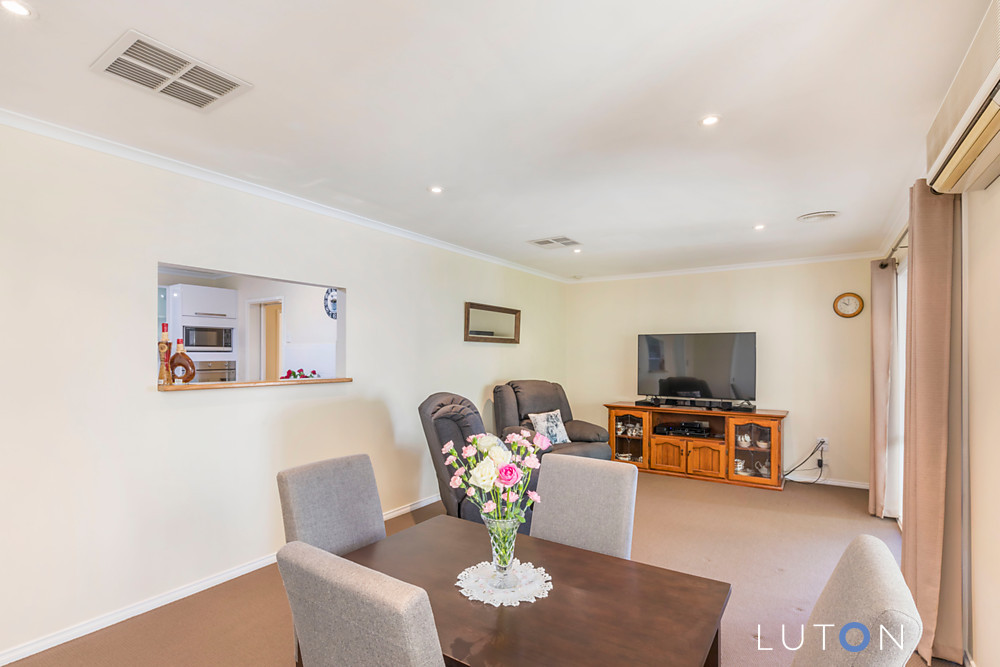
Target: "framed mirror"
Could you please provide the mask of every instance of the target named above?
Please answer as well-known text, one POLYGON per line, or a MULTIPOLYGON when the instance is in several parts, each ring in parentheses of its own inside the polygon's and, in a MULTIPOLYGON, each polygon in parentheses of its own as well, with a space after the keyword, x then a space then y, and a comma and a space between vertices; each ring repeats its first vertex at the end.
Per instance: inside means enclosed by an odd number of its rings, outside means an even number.
POLYGON ((481 342, 519 344, 520 328, 521 310, 470 302, 465 302, 464 340, 471 342, 481 342))

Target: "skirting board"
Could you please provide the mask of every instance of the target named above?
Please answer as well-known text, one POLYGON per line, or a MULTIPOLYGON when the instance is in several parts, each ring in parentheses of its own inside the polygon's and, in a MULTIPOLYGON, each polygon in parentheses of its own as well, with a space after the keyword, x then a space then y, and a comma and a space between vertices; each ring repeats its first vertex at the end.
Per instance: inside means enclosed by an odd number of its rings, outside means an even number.
MULTIPOLYGON (((202 591, 271 564, 277 560, 273 553, 255 560, 104 615, 39 639, 0 652, 0 665, 6 665, 69 641, 202 591)), ((383 513, 385 521, 433 503, 441 498, 438 494, 383 513)))
MULTIPOLYGON (((822 484, 869 490, 869 484, 846 480, 842 480, 831 478, 825 478, 815 483, 822 484)), ((815 476, 811 477, 803 475, 795 475, 793 476, 786 476, 786 480, 794 482, 807 483, 815 482, 815 476)))

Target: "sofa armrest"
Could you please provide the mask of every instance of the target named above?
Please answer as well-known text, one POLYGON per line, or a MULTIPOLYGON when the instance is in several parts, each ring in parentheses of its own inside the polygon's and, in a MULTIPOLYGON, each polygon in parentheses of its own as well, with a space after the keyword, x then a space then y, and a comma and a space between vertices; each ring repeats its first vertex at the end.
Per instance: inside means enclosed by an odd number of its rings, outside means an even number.
POLYGON ((564 423, 566 432, 571 441, 576 442, 609 442, 609 432, 603 427, 581 420, 571 420, 564 423))

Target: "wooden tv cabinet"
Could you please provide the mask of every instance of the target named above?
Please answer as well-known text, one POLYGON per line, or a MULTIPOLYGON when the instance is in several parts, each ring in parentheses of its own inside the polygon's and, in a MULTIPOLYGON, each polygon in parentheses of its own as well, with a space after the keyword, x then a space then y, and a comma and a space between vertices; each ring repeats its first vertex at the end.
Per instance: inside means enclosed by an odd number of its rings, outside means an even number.
POLYGON ((788 411, 760 410, 753 412, 736 412, 714 409, 669 406, 655 407, 622 402, 608 404, 610 443, 616 460, 635 464, 640 471, 778 490, 784 487, 781 431, 783 420, 788 411), (682 422, 708 422, 708 436, 688 435, 676 432, 682 422), (667 434, 656 433, 669 425, 675 429, 667 434))

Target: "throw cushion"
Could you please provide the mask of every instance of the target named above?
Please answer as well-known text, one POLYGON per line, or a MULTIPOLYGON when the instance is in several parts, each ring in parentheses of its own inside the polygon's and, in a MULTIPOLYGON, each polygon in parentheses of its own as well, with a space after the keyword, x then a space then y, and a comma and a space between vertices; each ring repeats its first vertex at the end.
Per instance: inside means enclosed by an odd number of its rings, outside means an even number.
POLYGON ((552 444, 557 444, 570 442, 561 415, 561 411, 557 409, 553 411, 542 413, 534 413, 528 415, 534 427, 535 431, 547 437, 552 444))

